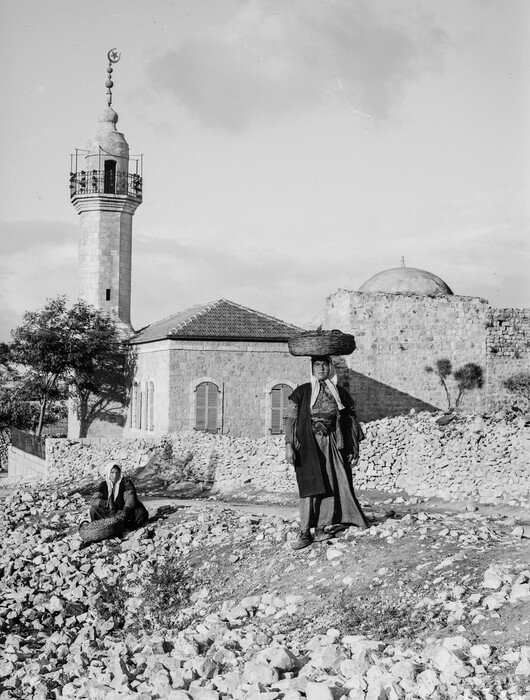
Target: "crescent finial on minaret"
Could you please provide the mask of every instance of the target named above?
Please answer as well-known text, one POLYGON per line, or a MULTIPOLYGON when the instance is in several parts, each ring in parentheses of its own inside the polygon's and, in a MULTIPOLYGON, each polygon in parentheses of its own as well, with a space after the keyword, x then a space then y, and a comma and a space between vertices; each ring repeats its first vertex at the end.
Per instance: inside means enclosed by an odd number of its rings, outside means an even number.
POLYGON ((121 53, 117 52, 116 48, 112 48, 114 49, 109 50, 107 56, 109 63, 107 70, 108 75, 107 80, 105 84, 107 88, 107 93, 108 103, 109 107, 112 103, 112 86, 113 88, 112 73, 113 71, 112 64, 117 63, 121 57, 121 53))

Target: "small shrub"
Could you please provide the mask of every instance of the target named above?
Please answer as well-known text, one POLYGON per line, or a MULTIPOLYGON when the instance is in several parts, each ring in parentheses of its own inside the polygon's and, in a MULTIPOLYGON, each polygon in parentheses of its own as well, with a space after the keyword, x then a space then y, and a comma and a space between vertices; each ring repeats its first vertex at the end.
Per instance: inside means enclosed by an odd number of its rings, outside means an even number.
POLYGON ((474 363, 467 363, 461 368, 455 371, 454 375, 458 388, 458 393, 455 406, 458 407, 465 392, 482 388, 484 383, 483 376, 483 371, 481 367, 474 363))
POLYGON ((458 408, 465 393, 474 389, 482 388, 483 384, 483 371, 481 367, 474 363, 468 363, 453 372, 451 361, 446 358, 442 358, 435 361, 434 367, 429 366, 425 366, 424 369, 427 373, 435 373, 439 379, 442 386, 445 392, 448 405, 448 412, 453 410, 453 404, 446 380, 452 375, 458 387, 458 393, 454 403, 454 407, 458 408))
POLYGON ((510 393, 514 394, 517 402, 521 410, 528 410, 530 407, 530 372, 526 371, 521 371, 504 380, 503 385, 510 393))
POLYGON ((95 608, 100 617, 104 620, 114 619, 115 628, 119 629, 123 628, 125 621, 125 604, 129 595, 124 589, 122 580, 118 579, 116 582, 111 584, 101 580, 99 586, 98 595, 95 602, 95 608))
POLYGON ((448 410, 452 411, 452 401, 446 381, 452 372, 452 365, 450 360, 446 358, 442 358, 437 360, 436 361, 434 367, 428 366, 424 368, 427 373, 435 373, 439 379, 442 386, 445 392, 448 405, 448 410))
POLYGON ((193 577, 183 570, 181 562, 176 556, 172 555, 162 561, 156 563, 152 571, 143 582, 141 592, 138 596, 143 600, 142 615, 142 623, 147 632, 160 627, 171 629, 177 629, 183 626, 184 622, 181 612, 190 602, 190 597, 195 588, 193 577))

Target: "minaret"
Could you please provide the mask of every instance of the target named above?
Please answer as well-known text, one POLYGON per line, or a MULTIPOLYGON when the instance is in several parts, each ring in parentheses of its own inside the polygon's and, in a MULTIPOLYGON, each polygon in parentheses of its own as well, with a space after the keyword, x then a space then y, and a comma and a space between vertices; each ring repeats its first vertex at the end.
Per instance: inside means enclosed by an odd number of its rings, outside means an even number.
POLYGON ((130 159, 129 146, 123 134, 115 129, 119 117, 112 107, 112 64, 119 62, 120 56, 113 48, 108 53, 107 81, 107 105, 99 118, 100 126, 94 138, 89 140, 85 151, 77 150, 72 159, 70 182, 70 194, 72 203, 80 216, 79 275, 79 296, 87 302, 116 316, 130 329, 132 228, 132 217, 142 201, 142 158, 130 159))

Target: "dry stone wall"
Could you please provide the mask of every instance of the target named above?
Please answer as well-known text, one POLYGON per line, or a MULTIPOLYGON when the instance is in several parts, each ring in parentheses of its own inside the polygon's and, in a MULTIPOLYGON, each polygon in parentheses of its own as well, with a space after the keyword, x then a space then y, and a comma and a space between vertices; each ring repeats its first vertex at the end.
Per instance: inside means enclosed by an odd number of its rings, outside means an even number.
POLYGON ((523 421, 509 421, 475 416, 461 417, 443 428, 436 423, 436 416, 422 414, 418 416, 387 418, 366 425, 367 438, 363 445, 362 455, 357 474, 357 485, 362 488, 403 489, 409 493, 430 497, 436 496, 457 500, 465 498, 480 502, 490 502, 513 499, 527 501, 530 490, 530 428, 524 426, 523 421))
MULTIPOLYGON (((354 469, 354 482, 357 489, 405 490, 411 495, 430 497, 436 496, 458 500, 464 498, 482 502, 513 500, 527 504, 530 486, 530 429, 519 422, 472 416, 461 416, 448 426, 440 427, 432 414, 424 413, 378 420, 365 425, 366 439, 362 444, 360 464, 354 469)), ((58 478, 93 475, 96 480, 110 460, 115 460, 127 471, 149 466, 169 483, 185 480, 209 484, 221 492, 232 492, 248 487, 267 493, 297 493, 294 471, 284 460, 284 444, 282 436, 256 439, 238 438, 183 430, 157 439, 116 441, 51 439, 47 441, 47 456, 49 475, 58 478)))
MULTIPOLYGON (((425 371, 425 366, 433 366, 437 359, 449 358, 455 370, 467 363, 473 362, 485 369, 486 314, 489 307, 484 299, 460 296, 421 296, 401 294, 371 294, 340 289, 327 299, 325 324, 327 328, 336 328, 355 335, 358 349, 346 359, 347 369, 342 381, 349 381, 350 391, 357 402, 360 418, 369 421, 388 416, 404 414, 413 408, 417 411, 447 408, 446 397, 436 376, 425 371)), ((466 394, 462 407, 466 410, 479 412, 485 408, 485 394, 479 390, 466 394)), ((454 401, 458 391, 451 377, 447 382, 454 401)))
POLYGON ((505 380, 519 371, 530 371, 530 309, 497 309, 491 308, 488 313, 487 322, 486 357, 489 409, 512 403, 514 398, 502 385, 505 380))
MULTIPOLYGON (((327 299, 325 326, 355 334, 358 350, 344 360, 341 381, 348 384, 350 391, 357 402, 360 417, 367 421, 407 413, 411 408, 417 411, 447 408, 446 396, 435 374, 425 372, 425 366, 433 366, 437 359, 448 358, 455 370, 468 363, 478 364, 483 370, 484 388, 465 393, 461 408, 472 412, 492 411, 514 400, 503 387, 504 380, 516 373, 530 368, 530 309, 496 309, 489 306, 487 301, 478 297, 456 296, 421 296, 402 294, 371 294, 340 289, 327 299)), ((453 378, 446 380, 453 402, 458 390, 453 378)))

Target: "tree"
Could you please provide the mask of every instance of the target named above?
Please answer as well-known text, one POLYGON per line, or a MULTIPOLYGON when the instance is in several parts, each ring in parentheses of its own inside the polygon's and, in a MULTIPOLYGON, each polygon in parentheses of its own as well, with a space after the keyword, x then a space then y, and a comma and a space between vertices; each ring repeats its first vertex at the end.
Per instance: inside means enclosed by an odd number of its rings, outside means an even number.
POLYGON ((443 357, 442 359, 436 360, 434 368, 430 366, 425 366, 425 371, 429 373, 434 373, 438 376, 441 385, 444 389, 448 405, 448 410, 452 411, 452 403, 450 394, 447 385, 447 379, 452 373, 452 365, 449 359, 443 357))
POLYGON ((526 371, 521 371, 506 379, 503 383, 504 386, 510 393, 515 394, 517 401, 521 406, 516 405, 516 409, 526 411, 530 406, 530 372, 526 371))
POLYGON ((28 311, 24 313, 22 325, 12 331, 12 342, 9 347, 8 362, 12 375, 18 374, 17 384, 20 399, 27 404, 33 402, 38 406, 38 416, 36 428, 36 435, 40 436, 49 404, 67 399, 67 386, 65 382, 68 366, 68 338, 70 330, 68 323, 66 297, 60 296, 53 300, 48 300, 44 307, 36 311, 28 311))
POLYGON ((436 361, 434 368, 428 365, 424 368, 427 373, 435 373, 438 377, 446 395, 449 411, 453 411, 453 405, 450 392, 447 384, 447 380, 451 375, 454 378, 458 389, 457 397, 454 403, 454 408, 458 408, 465 393, 474 389, 482 388, 484 382, 483 377, 483 371, 481 367, 474 363, 468 363, 453 372, 451 361, 445 357, 436 361))
POLYGON ((454 407, 458 408, 464 393, 475 389, 479 389, 483 387, 483 371, 481 367, 474 363, 467 363, 459 369, 455 371, 453 375, 456 381, 458 388, 458 393, 454 407))
POLYGON ((69 376, 68 381, 71 395, 80 425, 80 437, 85 437, 91 424, 97 419, 124 421, 124 408, 128 405, 131 386, 136 364, 134 352, 121 336, 121 332, 115 321, 104 312, 96 309, 79 300, 71 310, 70 319, 73 328, 77 329, 72 335, 69 362, 69 376))
MULTIPOLYGON (((34 398, 38 394, 39 386, 35 386, 33 375, 22 367, 0 367, 0 426, 7 426, 33 432, 37 429, 41 412, 40 402, 34 398)), ((67 405, 65 400, 55 400, 47 402, 42 421, 42 425, 51 424, 67 418, 67 405)))
POLYGON ((61 296, 48 300, 42 309, 24 314, 22 325, 12 332, 13 340, 6 353, 4 348, 0 358, 4 358, 12 378, 18 374, 15 384, 19 390, 19 399, 28 412, 32 405, 39 407, 35 431, 39 436, 50 410, 68 397, 72 399, 79 419, 81 436, 85 436, 91 423, 98 418, 121 415, 128 401, 128 391, 134 371, 133 354, 120 332, 117 322, 106 313, 80 300, 68 309, 66 297, 61 296))

